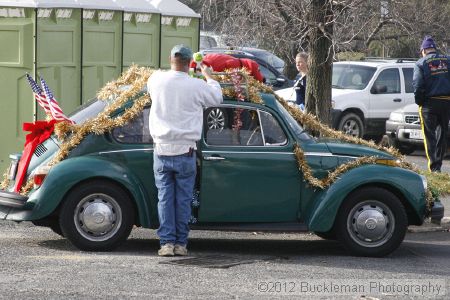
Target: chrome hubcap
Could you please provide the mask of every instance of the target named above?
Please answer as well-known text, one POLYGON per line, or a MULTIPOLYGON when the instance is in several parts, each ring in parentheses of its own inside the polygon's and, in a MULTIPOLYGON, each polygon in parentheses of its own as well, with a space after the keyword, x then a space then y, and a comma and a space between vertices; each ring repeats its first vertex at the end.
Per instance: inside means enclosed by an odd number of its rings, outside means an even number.
POLYGON ((358 135, 359 137, 359 131, 360 133, 359 127, 356 121, 354 120, 347 120, 344 124, 342 130, 345 134, 357 137, 358 135))
POLYGON ((351 211, 347 220, 347 229, 352 239, 357 243, 365 247, 377 247, 387 242, 391 237, 395 228, 395 219, 391 210, 385 204, 375 200, 369 200, 357 204, 351 211))
POLYGON ((116 200, 110 196, 105 194, 91 194, 80 201, 75 209, 74 220, 77 229, 80 234, 87 239, 93 241, 102 241, 106 240, 112 236, 117 232, 121 225, 122 215, 120 207, 116 200))
POLYGON ((208 129, 223 129, 225 125, 225 117, 221 109, 217 108, 213 108, 208 115, 207 119, 207 123, 208 129))

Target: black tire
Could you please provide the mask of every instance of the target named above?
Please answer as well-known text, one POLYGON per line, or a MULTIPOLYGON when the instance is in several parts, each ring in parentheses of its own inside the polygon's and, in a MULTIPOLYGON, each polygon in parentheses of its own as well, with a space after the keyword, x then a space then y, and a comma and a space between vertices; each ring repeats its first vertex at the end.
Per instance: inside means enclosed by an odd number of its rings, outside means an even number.
POLYGON ((416 146, 412 144, 410 144, 400 143, 398 139, 391 136, 385 135, 384 135, 382 139, 381 144, 382 146, 391 147, 391 146, 396 148, 400 151, 399 152, 405 155, 408 155, 412 153, 416 150, 416 146))
POLYGON ((207 109, 204 115, 205 115, 205 121, 204 123, 207 127, 207 129, 223 129, 228 127, 228 117, 227 113, 225 109, 216 107, 212 107, 207 109))
POLYGON ((64 235, 61 229, 61 228, 60 224, 56 221, 54 222, 49 224, 49 228, 55 233, 63 237, 64 237, 64 235))
POLYGON ((382 188, 372 187, 368 187, 359 190, 349 195, 342 204, 339 210, 335 225, 338 238, 343 244, 353 255, 362 256, 381 257, 386 255, 397 249, 403 240, 408 226, 408 221, 405 209, 400 200, 391 192, 382 188))
POLYGON ((341 118, 338 125, 338 129, 346 134, 356 137, 358 137, 362 138, 364 135, 364 124, 359 115, 358 115, 354 113, 345 113, 341 118))
POLYGON ((397 146, 396 146, 400 152, 401 153, 405 155, 408 155, 412 153, 416 150, 416 147, 414 145, 402 144, 397 144, 397 146))
POLYGON ((126 240, 130 233, 134 223, 134 218, 135 212, 130 198, 126 192, 109 182, 99 180, 86 183, 74 189, 66 198, 62 206, 59 218, 59 223, 63 234, 68 239, 79 249, 89 251, 106 251, 111 250, 117 247, 126 240))
POLYGON ((335 230, 331 230, 327 232, 314 232, 314 234, 323 239, 328 240, 336 240, 336 235, 334 231, 335 230))
POLYGON ((55 233, 61 236, 64 236, 61 229, 58 218, 50 217, 49 218, 39 219, 41 220, 36 220, 32 221, 33 224, 37 226, 42 226, 48 228, 49 228, 55 233))

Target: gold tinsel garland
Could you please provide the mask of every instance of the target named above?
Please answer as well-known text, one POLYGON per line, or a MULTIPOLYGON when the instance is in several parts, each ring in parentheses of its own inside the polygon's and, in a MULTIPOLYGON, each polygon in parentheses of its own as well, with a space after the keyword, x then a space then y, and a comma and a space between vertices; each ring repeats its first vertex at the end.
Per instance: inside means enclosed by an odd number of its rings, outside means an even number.
MULTIPOLYGON (((122 106, 129 98, 134 97, 143 89, 152 71, 146 68, 139 68, 135 64, 116 81, 108 83, 98 94, 98 98, 105 100, 115 96, 115 101, 96 117, 86 121, 81 125, 72 125, 65 122, 61 122, 55 125, 55 135, 62 141, 58 152, 48 164, 49 166, 53 166, 67 157, 72 149, 76 147, 83 140, 85 136, 91 133, 100 135, 117 127, 123 126, 129 122, 142 112, 144 106, 150 103, 150 97, 146 94, 134 101, 133 105, 120 116, 116 118, 111 118, 111 114, 122 106), (119 88, 125 85, 131 85, 127 91, 119 88)), ((33 187, 33 180, 29 179, 25 186, 23 186, 20 193, 25 196, 33 187)), ((9 182, 2 182, 2 188, 9 185, 9 182)))
MULTIPOLYGON (((136 100, 131 108, 127 109, 123 115, 114 119, 110 118, 111 114, 122 106, 130 97, 134 97, 141 91, 152 71, 146 68, 140 68, 134 65, 117 80, 109 83, 97 93, 98 98, 105 100, 116 97, 115 102, 109 106, 95 118, 88 120, 83 125, 73 125, 66 122, 58 123, 55 127, 55 133, 62 142, 59 151, 49 164, 51 166, 66 158, 70 151, 80 143, 88 133, 102 134, 116 127, 124 125, 136 117, 151 100, 147 94, 136 100), (130 89, 126 90, 121 89, 125 85, 132 85, 130 89)), ((302 112, 298 108, 291 106, 283 99, 275 95, 280 104, 291 114, 296 121, 314 132, 319 132, 321 136, 342 140, 346 142, 363 145, 386 152, 397 158, 397 166, 420 173, 417 167, 405 161, 404 157, 393 147, 387 148, 365 140, 346 135, 339 131, 334 130, 323 124, 313 115, 302 112)), ((303 150, 296 145, 294 151, 299 169, 303 174, 304 179, 312 186, 322 189, 326 188, 338 179, 341 174, 364 164, 372 164, 376 163, 377 158, 372 156, 368 157, 362 157, 339 166, 324 178, 319 179, 314 176, 304 156, 303 150)), ((255 103, 263 103, 260 92, 273 94, 273 89, 249 76, 246 70, 242 69, 241 71, 247 82, 248 101, 255 103)), ((234 98, 237 92, 231 87, 224 87, 223 92, 226 97, 234 98)), ((223 82, 232 82, 231 76, 227 74, 214 76, 216 80, 223 82)), ((33 181, 29 180, 20 193, 26 195, 33 187, 33 181)), ((6 172, 0 188, 6 189, 9 184, 6 172)), ((449 181, 448 174, 439 174, 440 178, 436 181, 449 181)), ((429 187, 427 193, 428 205, 433 197, 429 187)), ((450 187, 446 190, 438 190, 442 193, 450 191, 450 187)), ((434 186, 432 179, 429 186, 434 186)))
MULTIPOLYGON (((397 158, 396 165, 399 167, 411 170, 417 173, 421 173, 417 167, 406 161, 404 156, 400 154, 396 148, 390 146, 389 148, 376 144, 372 141, 368 141, 347 135, 342 132, 332 129, 318 120, 316 116, 301 111, 295 106, 291 106, 284 99, 273 93, 272 89, 256 80, 252 77, 245 73, 250 88, 249 93, 251 102, 255 102, 255 98, 258 98, 257 103, 261 103, 259 92, 272 93, 283 107, 289 112, 298 123, 314 132, 319 132, 321 136, 335 139, 339 139, 354 144, 363 145, 386 152, 397 158)), ((294 151, 299 169, 303 174, 304 179, 312 186, 323 189, 326 188, 338 179, 340 175, 349 170, 365 164, 372 164, 376 163, 377 158, 372 156, 367 156, 359 158, 339 166, 333 171, 328 173, 328 176, 322 179, 315 178, 311 169, 307 163, 302 149, 296 145, 294 151)), ((450 187, 446 190, 440 189, 431 181, 426 192, 427 205, 429 209, 437 193, 449 193, 450 187), (431 190, 438 191, 434 196, 431 190)), ((449 174, 441 175, 444 178, 450 179, 449 174)))

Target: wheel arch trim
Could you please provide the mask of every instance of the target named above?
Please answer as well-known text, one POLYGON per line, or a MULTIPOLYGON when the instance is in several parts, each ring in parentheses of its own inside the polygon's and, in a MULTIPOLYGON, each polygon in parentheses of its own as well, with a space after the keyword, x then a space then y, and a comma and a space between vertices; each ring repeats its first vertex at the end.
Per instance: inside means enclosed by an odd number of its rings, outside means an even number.
POLYGON ((425 200, 425 193, 420 176, 411 171, 399 168, 395 168, 387 166, 372 165, 364 167, 356 168, 351 170, 342 175, 340 179, 333 184, 321 194, 319 198, 314 199, 315 203, 305 218, 307 224, 310 231, 326 232, 333 228, 339 209, 347 197, 353 192, 359 189, 370 186, 382 187, 388 190, 398 197, 405 208, 410 224, 421 224, 426 210, 425 200), (407 187, 405 188, 405 182, 407 187))
POLYGON ((123 165, 114 164, 110 161, 104 158, 90 157, 77 157, 70 159, 64 160, 52 168, 40 188, 30 194, 29 202, 34 203, 33 212, 29 219, 35 220, 44 218, 53 213, 60 205, 69 192, 80 185, 90 181, 99 179, 104 180, 118 184, 130 197, 136 210, 137 221, 141 226, 150 227, 151 223, 149 201, 145 200, 149 198, 144 188, 138 179, 123 165), (104 176, 108 173, 108 177, 104 176), (58 188, 53 188, 58 185, 58 188))
POLYGON ((342 113, 341 112, 340 117, 338 123, 340 123, 340 122, 344 116, 350 113, 353 113, 359 116, 360 117, 364 127, 365 127, 367 122, 367 118, 364 112, 364 111, 359 108, 353 107, 343 110, 342 113))

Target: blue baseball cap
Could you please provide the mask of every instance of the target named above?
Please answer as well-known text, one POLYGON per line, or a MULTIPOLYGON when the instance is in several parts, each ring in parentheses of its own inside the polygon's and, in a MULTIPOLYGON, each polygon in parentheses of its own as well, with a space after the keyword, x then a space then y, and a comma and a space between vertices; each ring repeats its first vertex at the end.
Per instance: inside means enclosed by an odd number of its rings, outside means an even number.
POLYGON ((434 41, 431 36, 425 36, 423 42, 422 42, 420 50, 431 48, 437 49, 434 41))
POLYGON ((193 55, 193 54, 192 50, 188 47, 182 44, 178 45, 176 45, 172 48, 171 53, 171 57, 175 57, 176 54, 180 54, 178 55, 183 59, 192 59, 193 55))

